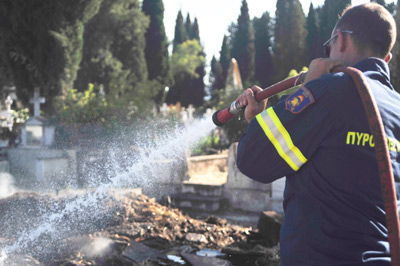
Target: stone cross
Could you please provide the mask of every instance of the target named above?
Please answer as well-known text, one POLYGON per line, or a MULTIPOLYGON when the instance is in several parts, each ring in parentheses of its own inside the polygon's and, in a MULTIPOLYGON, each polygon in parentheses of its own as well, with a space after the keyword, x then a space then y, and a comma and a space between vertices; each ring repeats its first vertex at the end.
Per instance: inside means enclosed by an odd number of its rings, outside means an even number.
POLYGON ((182 107, 180 114, 181 121, 184 123, 188 121, 188 115, 186 110, 185 107, 182 107))
POLYGON ((195 109, 191 103, 187 109, 188 117, 189 121, 193 121, 193 114, 195 110, 195 109))
POLYGON ((100 84, 99 89, 99 94, 103 97, 105 97, 104 85, 102 84, 100 84))
POLYGON ((213 114, 213 110, 211 108, 207 108, 206 111, 206 115, 205 113, 206 117, 211 117, 213 114))
POLYGON ((6 99, 5 104, 8 114, 9 113, 11 112, 11 106, 13 103, 13 101, 11 97, 9 95, 6 99))
POLYGON ((40 116, 40 104, 41 104, 45 103, 45 99, 44 97, 40 97, 40 92, 38 87, 35 87, 34 93, 34 97, 30 99, 30 104, 31 102, 34 106, 34 117, 36 117, 40 116))

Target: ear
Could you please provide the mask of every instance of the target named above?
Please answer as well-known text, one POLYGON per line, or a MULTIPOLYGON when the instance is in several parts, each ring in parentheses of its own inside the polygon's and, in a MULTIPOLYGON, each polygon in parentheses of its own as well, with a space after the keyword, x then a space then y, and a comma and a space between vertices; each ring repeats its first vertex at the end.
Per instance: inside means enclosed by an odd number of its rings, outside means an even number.
POLYGON ((392 54, 390 51, 388 54, 384 59, 385 62, 388 63, 389 63, 389 62, 392 58, 392 54))

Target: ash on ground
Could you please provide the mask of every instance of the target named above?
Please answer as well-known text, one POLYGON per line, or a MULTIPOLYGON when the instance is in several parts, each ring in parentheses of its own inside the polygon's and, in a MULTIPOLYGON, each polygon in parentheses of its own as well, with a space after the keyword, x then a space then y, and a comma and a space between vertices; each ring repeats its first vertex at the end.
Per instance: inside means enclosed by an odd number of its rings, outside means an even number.
MULTIPOLYGON (((193 265, 197 266, 230 265, 244 266, 249 265, 280 265, 279 248, 263 233, 248 227, 230 224, 226 220, 213 216, 200 220, 193 219, 177 209, 162 205, 144 195, 126 192, 112 192, 112 203, 102 217, 94 217, 90 224, 84 220, 69 234, 51 241, 45 241, 47 236, 42 236, 25 250, 9 254, 3 264, 8 266, 37 265, 55 266, 60 265, 66 266, 83 265, 122 265, 193 265)), ((45 212, 47 208, 63 208, 68 199, 32 193, 18 193, 0 200, 0 251, 13 244, 16 239, 15 235, 31 223, 30 219, 36 219, 45 212)))

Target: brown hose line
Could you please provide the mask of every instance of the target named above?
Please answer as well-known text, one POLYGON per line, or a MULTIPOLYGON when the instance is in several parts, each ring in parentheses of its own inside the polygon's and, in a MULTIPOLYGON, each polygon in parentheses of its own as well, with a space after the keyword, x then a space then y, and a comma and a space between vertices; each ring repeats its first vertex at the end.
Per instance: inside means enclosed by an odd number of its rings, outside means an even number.
POLYGON ((356 86, 364 106, 368 119, 371 132, 372 133, 375 145, 375 150, 381 184, 381 188, 385 211, 386 213, 386 220, 388 231, 388 235, 390 247, 391 259, 391 265, 396 266, 400 266, 400 237, 399 216, 397 206, 397 200, 393 173, 389 151, 386 139, 386 135, 384 129, 381 116, 371 90, 362 72, 355 68, 342 66, 335 68, 334 72, 343 72, 349 75, 353 80, 356 86))

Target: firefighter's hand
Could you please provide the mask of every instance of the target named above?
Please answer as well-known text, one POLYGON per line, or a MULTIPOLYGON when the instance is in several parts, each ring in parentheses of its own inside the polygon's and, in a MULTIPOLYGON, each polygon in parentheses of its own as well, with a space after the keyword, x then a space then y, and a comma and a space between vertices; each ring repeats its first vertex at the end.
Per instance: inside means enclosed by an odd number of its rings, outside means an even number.
POLYGON ((267 102, 267 99, 263 100, 264 101, 257 102, 255 98, 255 94, 263 90, 258 86, 254 85, 250 90, 250 88, 248 89, 241 95, 239 97, 236 101, 239 102, 241 107, 246 107, 245 110, 245 119, 250 123, 251 120, 258 114, 265 110, 267 102))
POLYGON ((318 78, 325 74, 331 73, 335 67, 343 65, 341 61, 328 58, 317 58, 313 60, 312 60, 309 66, 309 68, 303 84, 307 84, 310 81, 318 78))

